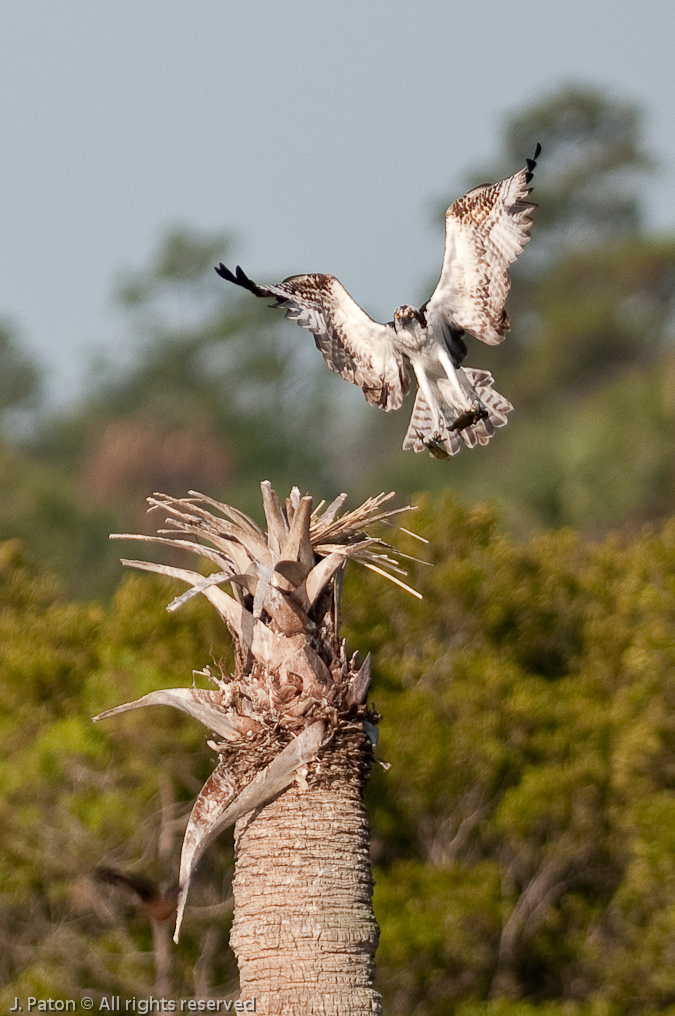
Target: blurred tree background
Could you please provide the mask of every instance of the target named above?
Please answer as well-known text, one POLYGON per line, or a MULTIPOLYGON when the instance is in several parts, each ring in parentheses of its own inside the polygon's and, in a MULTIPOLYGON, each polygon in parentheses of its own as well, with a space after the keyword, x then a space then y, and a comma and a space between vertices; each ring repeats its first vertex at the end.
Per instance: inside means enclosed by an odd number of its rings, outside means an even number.
MULTIPOLYGON (((533 240, 514 267, 509 309, 514 328, 504 344, 492 349, 469 338, 468 364, 492 369, 499 389, 516 405, 509 424, 488 447, 461 454, 444 468, 426 455, 400 454, 409 411, 385 415, 367 406, 360 392, 328 372, 309 335, 214 275, 217 260, 234 258, 227 236, 170 230, 148 266, 127 274, 117 285, 117 305, 128 322, 129 355, 98 367, 80 400, 58 415, 38 412, 39 372, 7 328, 0 332, 0 424, 7 482, 0 511, 0 537, 18 537, 65 578, 74 596, 111 594, 119 572, 103 537, 109 529, 141 525, 143 497, 157 489, 207 488, 215 496, 256 512, 259 478, 269 478, 279 490, 294 483, 329 497, 347 488, 357 498, 374 489, 394 488, 403 496, 450 487, 466 500, 495 499, 502 505, 504 523, 520 538, 550 526, 571 525, 598 536, 610 526, 630 526, 667 517, 675 489, 673 438, 675 431, 675 240, 647 233, 641 195, 655 159, 643 147, 640 110, 594 91, 568 87, 508 120, 495 162, 466 177, 466 187, 512 173, 540 139, 544 151, 534 179, 538 206, 533 240)), ((443 216, 438 212, 440 251, 443 216)))
MULTIPOLYGON (((352 501, 386 488, 423 505, 415 528, 429 539, 433 567, 414 576, 425 597, 419 605, 361 575, 350 576, 345 603, 349 644, 375 655, 374 701, 383 714, 381 754, 393 768, 375 774, 370 792, 377 879, 375 902, 382 933, 379 961, 386 1012, 423 1016, 675 1014, 675 727, 675 607, 673 497, 675 486, 675 239, 648 232, 641 195, 655 161, 643 145, 641 110, 594 90, 569 86, 508 119, 494 163, 466 176, 467 187, 513 173, 540 140, 544 149, 534 184, 538 210, 533 241, 514 267, 509 309, 513 330, 502 347, 489 348, 469 339, 468 364, 488 368, 516 409, 491 443, 445 463, 400 451, 409 411, 383 415, 327 370, 309 335, 215 277, 213 264, 233 257, 229 237, 176 229, 167 234, 147 267, 127 274, 116 286, 132 349, 125 361, 99 365, 78 402, 57 413, 40 410, 41 375, 10 326, 0 327, 0 541, 0 703, 3 837, 0 843, 3 1000, 26 994, 71 997, 78 989, 147 996, 157 979, 158 948, 139 898, 94 874, 101 864, 169 886, 190 801, 212 763, 200 729, 162 708, 94 728, 90 715, 158 687, 189 682, 191 671, 228 656, 227 641, 208 608, 192 603, 175 617, 164 613, 170 586, 139 577, 120 582, 119 546, 107 543, 110 530, 149 531, 143 500, 152 491, 200 489, 258 516, 260 479, 330 498, 345 488, 352 501)), ((233 992, 237 972, 226 946, 231 855, 225 836, 205 856, 192 915, 168 973, 175 995, 233 992)))

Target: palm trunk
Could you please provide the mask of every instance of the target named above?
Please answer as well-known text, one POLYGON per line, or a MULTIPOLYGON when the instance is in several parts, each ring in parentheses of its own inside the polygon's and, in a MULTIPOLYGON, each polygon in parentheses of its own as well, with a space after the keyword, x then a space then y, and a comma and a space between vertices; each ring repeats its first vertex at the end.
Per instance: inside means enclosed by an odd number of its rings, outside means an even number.
POLYGON ((169 512, 166 535, 149 539, 198 553, 219 568, 212 575, 138 560, 124 563, 186 581, 191 588, 168 605, 173 610, 197 592, 206 595, 229 627, 235 642, 235 673, 215 677, 209 668, 202 672, 217 688, 165 689, 99 714, 99 719, 142 706, 168 704, 188 712, 221 738, 210 743, 220 758, 193 806, 183 841, 175 941, 179 933, 191 876, 208 843, 228 826, 236 823, 235 911, 231 942, 239 962, 242 1000, 265 1014, 354 1016, 381 1012, 380 996, 372 986, 378 931, 371 905, 372 883, 368 850, 370 833, 361 797, 372 760, 371 738, 378 718, 367 702, 371 663, 348 658, 339 634, 339 586, 346 560, 354 559, 412 592, 395 574, 403 571, 388 545, 364 532, 363 525, 388 520, 402 510, 381 511, 386 495, 371 499, 350 513, 339 514, 345 495, 312 511, 312 498, 293 490, 283 507, 268 482, 261 484, 268 532, 235 509, 194 493, 178 501, 157 494, 150 503, 169 512), (187 533, 205 543, 184 539, 187 533), (232 595, 221 588, 229 582, 232 595))
POLYGON ((235 915, 230 941, 239 962, 241 1000, 256 999, 256 1011, 287 1016, 359 1016, 381 1012, 380 995, 373 989, 374 957, 379 933, 371 905, 372 883, 369 855, 369 827, 361 796, 366 773, 366 752, 370 753, 362 732, 336 738, 322 753, 318 772, 306 789, 295 784, 252 816, 240 818, 235 830, 236 860, 234 883, 235 915))

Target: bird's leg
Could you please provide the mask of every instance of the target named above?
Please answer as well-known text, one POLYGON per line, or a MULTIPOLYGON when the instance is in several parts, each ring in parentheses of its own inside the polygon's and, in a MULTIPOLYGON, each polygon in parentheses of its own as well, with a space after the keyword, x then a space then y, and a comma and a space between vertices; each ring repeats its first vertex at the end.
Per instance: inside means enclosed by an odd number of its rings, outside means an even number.
POLYGON ((445 371, 457 404, 457 408, 464 408, 452 425, 449 429, 459 431, 489 416, 487 409, 472 386, 468 385, 471 395, 461 383, 461 379, 464 375, 460 368, 455 367, 448 352, 445 348, 438 348, 438 358, 445 371))
POLYGON ((461 384, 457 369, 453 363, 449 354, 445 348, 439 347, 437 353, 438 359, 444 370, 453 392, 454 399, 459 407, 469 408, 471 404, 468 394, 461 384))
POLYGON ((438 406, 422 364, 411 361, 420 388, 431 411, 433 426, 432 432, 426 436, 425 441, 435 442, 442 436, 443 430, 438 406))

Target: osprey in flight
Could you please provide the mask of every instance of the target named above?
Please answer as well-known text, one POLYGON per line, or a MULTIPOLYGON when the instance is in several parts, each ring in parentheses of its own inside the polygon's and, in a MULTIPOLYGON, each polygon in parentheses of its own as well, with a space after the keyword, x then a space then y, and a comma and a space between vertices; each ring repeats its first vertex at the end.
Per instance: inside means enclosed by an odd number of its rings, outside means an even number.
POLYGON ((530 182, 541 149, 539 145, 522 170, 497 184, 478 186, 447 208, 445 250, 440 279, 433 293, 422 307, 398 306, 393 321, 382 325, 368 316, 334 276, 322 274, 295 275, 276 285, 256 285, 238 265, 234 274, 222 263, 215 269, 221 276, 260 297, 272 297, 289 318, 310 331, 329 368, 363 389, 366 400, 386 411, 398 409, 410 386, 410 366, 415 374, 418 389, 403 449, 427 450, 440 459, 456 454, 463 443, 470 447, 487 444, 496 427, 505 426, 512 404, 492 388, 493 378, 489 372, 461 366, 468 350, 463 340, 465 330, 489 345, 500 344, 510 326, 504 307, 510 284, 508 268, 529 241, 534 204, 528 200, 530 182))

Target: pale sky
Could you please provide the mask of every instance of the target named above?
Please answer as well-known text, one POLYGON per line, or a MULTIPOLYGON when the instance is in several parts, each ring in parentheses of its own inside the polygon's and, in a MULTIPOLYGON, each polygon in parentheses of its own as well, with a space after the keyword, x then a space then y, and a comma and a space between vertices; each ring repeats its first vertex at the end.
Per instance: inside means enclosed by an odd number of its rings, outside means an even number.
POLYGON ((385 321, 401 302, 419 302, 441 263, 443 237, 431 213, 436 201, 458 197, 467 171, 495 157, 503 115, 540 99, 566 81, 603 86, 618 99, 640 102, 647 114, 646 142, 662 163, 647 196, 652 226, 660 231, 675 231, 675 6, 671 0, 565 0, 474 0, 460 4, 410 0, 341 0, 340 4, 291 0, 58 0, 0 2, 1 125, 0 166, 0 316, 10 319, 50 371, 52 391, 62 397, 73 392, 93 349, 123 350, 124 324, 110 303, 114 280, 119 271, 145 265, 167 225, 231 231, 237 238, 234 256, 254 278, 271 282, 287 274, 322 270, 336 275, 369 312, 385 321))

